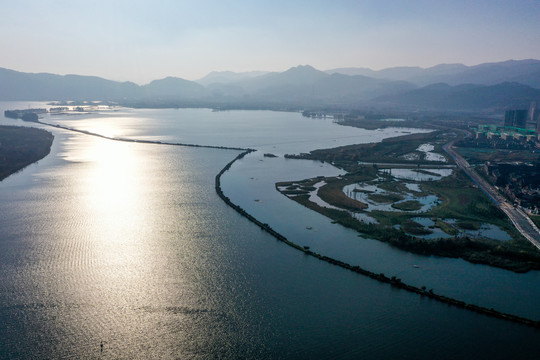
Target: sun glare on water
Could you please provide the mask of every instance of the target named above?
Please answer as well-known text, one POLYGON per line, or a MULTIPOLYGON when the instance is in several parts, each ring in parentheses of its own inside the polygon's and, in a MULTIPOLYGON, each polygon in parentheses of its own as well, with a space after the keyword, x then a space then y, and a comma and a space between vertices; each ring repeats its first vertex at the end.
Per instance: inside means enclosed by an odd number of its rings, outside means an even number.
POLYGON ((137 165, 133 155, 130 153, 129 144, 106 141, 93 148, 91 156, 96 160, 93 165, 91 171, 87 180, 88 204, 95 212, 101 214, 108 224, 103 225, 110 225, 110 230, 125 226, 130 226, 125 222, 136 217, 135 212, 140 205, 139 202, 140 196, 139 192, 141 188, 139 183, 140 179, 137 175, 137 165))
POLYGON ((145 172, 141 159, 137 156, 134 144, 117 141, 106 140, 94 137, 84 136, 78 136, 67 153, 65 159, 78 164, 82 169, 80 177, 76 184, 79 204, 76 205, 85 209, 85 214, 92 225, 92 237, 100 238, 109 242, 116 242, 139 237, 136 230, 150 217, 147 213, 148 207, 145 201, 145 192, 150 184, 144 183, 151 178, 145 172))

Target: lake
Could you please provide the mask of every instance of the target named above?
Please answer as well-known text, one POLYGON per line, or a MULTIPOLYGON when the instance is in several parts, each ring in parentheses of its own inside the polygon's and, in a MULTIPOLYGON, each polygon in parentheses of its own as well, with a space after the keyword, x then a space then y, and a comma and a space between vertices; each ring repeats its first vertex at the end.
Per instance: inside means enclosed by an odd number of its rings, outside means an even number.
MULTIPOLYGON (((448 306, 389 286, 307 256, 274 239, 224 204, 214 192, 214 177, 239 151, 118 142, 45 126, 56 136, 50 155, 0 183, 0 358, 202 358, 361 358, 365 359, 470 358, 489 359, 538 358, 540 331, 448 306)), ((286 159, 281 155, 395 137, 413 129, 362 130, 336 125, 331 120, 303 118, 299 113, 260 111, 213 112, 206 109, 120 110, 95 114, 45 116, 43 120, 109 136, 210 145, 250 147, 260 150, 235 163, 222 179, 223 192, 236 203, 295 242, 311 246, 314 251, 431 288, 440 293, 504 311, 540 319, 538 307, 540 280, 537 272, 519 274, 457 260, 418 256, 366 239, 295 203, 275 190, 274 183, 320 175, 331 176, 343 172, 329 165, 311 161, 286 159), (269 151, 279 158, 264 158, 269 151)), ((29 103, 0 103, 0 110, 29 107, 29 103)), ((10 125, 32 125, 16 120, 1 118, 0 123, 10 125)))

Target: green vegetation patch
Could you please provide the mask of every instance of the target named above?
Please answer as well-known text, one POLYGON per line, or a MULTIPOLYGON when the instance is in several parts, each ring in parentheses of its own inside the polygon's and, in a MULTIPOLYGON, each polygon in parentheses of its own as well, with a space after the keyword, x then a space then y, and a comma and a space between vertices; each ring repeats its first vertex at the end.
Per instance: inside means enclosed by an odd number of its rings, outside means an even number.
POLYGON ((440 176, 440 174, 433 172, 427 171, 429 170, 419 169, 414 169, 413 171, 417 172, 417 173, 433 176, 440 176))
POLYGON ((537 227, 540 227, 540 215, 531 215, 530 217, 537 227))
POLYGON ((368 194, 371 194, 376 193, 374 191, 361 189, 356 188, 351 191, 356 193, 356 192, 368 194))
POLYGON ((323 200, 328 203, 341 208, 353 211, 363 210, 367 208, 367 204, 349 197, 343 192, 343 188, 348 185, 356 183, 368 181, 376 178, 377 171, 370 167, 364 167, 355 172, 356 173, 349 174, 343 177, 333 177, 324 179, 327 183, 318 190, 318 196, 323 200))
POLYGON ((349 126, 371 130, 389 127, 397 127, 420 128, 424 128, 427 126, 424 122, 406 119, 401 119, 395 120, 385 119, 385 121, 381 121, 381 119, 371 118, 369 115, 362 118, 357 118, 352 114, 346 117, 346 119, 341 121, 340 124, 345 126, 349 126))
POLYGON ((407 188, 403 182, 399 181, 395 181, 391 180, 392 181, 385 181, 377 184, 379 188, 380 188, 387 191, 398 193, 409 192, 408 188, 407 188))
POLYGON ((495 162, 504 162, 525 161, 525 162, 538 160, 538 154, 527 150, 514 150, 500 149, 478 148, 455 147, 456 151, 470 163, 484 163, 488 161, 495 162))
POLYGON ((481 228, 481 224, 477 222, 469 221, 459 221, 454 225, 459 228, 463 230, 478 230, 481 228))
POLYGON ((12 174, 22 169, 30 164, 39 160, 49 154, 53 139, 53 135, 47 131, 35 128, 10 126, 0 126, 0 181, 12 174))
POLYGON ((274 185, 276 185, 276 187, 278 187, 295 186, 296 188, 295 182, 289 181, 285 181, 287 182, 278 182, 274 185))
POLYGON ((415 200, 410 200, 406 201, 392 204, 391 207, 403 211, 416 211, 421 209, 422 205, 419 201, 415 200))
POLYGON ((440 220, 439 220, 435 222, 435 227, 439 228, 440 229, 447 234, 450 235, 454 236, 458 234, 459 232, 458 230, 451 225, 444 221, 440 220))
POLYGON ((341 182, 337 181, 331 181, 331 180, 319 189, 318 194, 321 199, 328 203, 338 207, 353 211, 366 209, 368 206, 364 203, 354 199, 352 199, 345 194, 342 190, 344 186, 341 182))
POLYGON ((419 160, 408 160, 404 158, 405 155, 416 151, 419 146, 425 143, 437 144, 444 140, 440 137, 442 131, 435 131, 433 132, 407 135, 384 139, 382 142, 344 146, 331 149, 323 149, 311 151, 309 154, 291 155, 286 155, 287 158, 293 158, 317 160, 328 162, 349 172, 354 172, 363 167, 358 162, 387 163, 396 163, 413 165, 422 164, 427 165, 446 164, 442 162, 419 160))
POLYGON ((379 203, 393 203, 398 201, 403 200, 403 196, 399 194, 395 193, 392 193, 382 194, 373 193, 368 195, 368 198, 373 201, 379 203))
POLYGON ((493 223, 497 225, 507 223, 505 214, 480 190, 472 182, 461 170, 454 172, 449 176, 437 181, 423 182, 423 189, 437 195, 442 199, 442 204, 432 209, 430 213, 439 218, 454 218, 464 220, 493 223))
POLYGON ((309 194, 309 192, 302 190, 285 190, 281 192, 286 195, 300 195, 309 194))
POLYGON ((410 219, 405 221, 401 224, 401 228, 407 233, 413 235, 421 236, 431 234, 432 232, 431 230, 427 229, 422 225, 410 219))

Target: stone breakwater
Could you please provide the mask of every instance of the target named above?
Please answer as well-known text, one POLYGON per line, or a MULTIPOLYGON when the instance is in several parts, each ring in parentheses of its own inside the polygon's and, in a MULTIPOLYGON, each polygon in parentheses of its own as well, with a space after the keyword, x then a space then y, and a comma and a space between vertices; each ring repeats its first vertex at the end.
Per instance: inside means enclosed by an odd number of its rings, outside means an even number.
POLYGON ((225 150, 231 150, 244 151, 249 150, 254 151, 256 150, 235 147, 231 147, 210 145, 205 145, 185 143, 176 143, 166 142, 147 140, 131 139, 127 138, 111 137, 89 131, 72 128, 56 124, 52 124, 40 121, 34 121, 37 123, 48 126, 61 129, 84 134, 101 138, 114 141, 129 142, 147 144, 154 144, 176 146, 206 148, 225 150))
POLYGON ((307 255, 312 256, 320 260, 346 269, 368 277, 396 288, 402 289, 437 301, 488 316, 540 329, 540 322, 530 319, 498 311, 492 308, 487 308, 452 298, 436 293, 431 289, 421 288, 401 282, 401 279, 395 277, 389 277, 382 273, 378 274, 365 269, 357 265, 352 265, 317 253, 310 250, 309 246, 301 246, 291 241, 284 236, 273 229, 269 225, 258 220, 239 206, 233 203, 223 192, 221 188, 221 176, 230 169, 234 162, 241 159, 248 154, 254 151, 253 149, 248 149, 240 154, 230 162, 216 175, 215 182, 215 190, 219 197, 228 205, 241 215, 277 239, 307 255))

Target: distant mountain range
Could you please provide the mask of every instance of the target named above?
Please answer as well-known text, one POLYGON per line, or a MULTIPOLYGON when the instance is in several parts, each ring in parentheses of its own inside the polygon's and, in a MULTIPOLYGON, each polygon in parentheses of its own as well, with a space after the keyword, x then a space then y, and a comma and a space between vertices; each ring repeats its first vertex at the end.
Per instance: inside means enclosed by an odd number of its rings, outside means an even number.
POLYGON ((276 72, 227 83, 214 83, 207 86, 215 100, 241 98, 245 104, 256 104, 265 103, 276 106, 280 104, 287 106, 311 106, 315 104, 324 104, 328 106, 349 106, 353 104, 367 101, 376 96, 391 95, 416 88, 415 85, 405 82, 371 78, 363 76, 351 76, 339 74, 329 74, 315 69, 309 65, 293 67, 285 72, 276 72))
POLYGON ((242 72, 238 73, 230 71, 213 71, 204 77, 196 81, 196 82, 205 86, 216 83, 223 83, 223 84, 235 82, 263 75, 268 74, 268 72, 262 71, 242 72))
POLYGON ((540 104, 540 90, 515 82, 506 82, 494 85, 476 85, 468 84, 452 86, 445 83, 434 84, 396 95, 382 96, 374 99, 371 101, 381 107, 388 107, 412 110, 420 109, 427 110, 477 111, 491 109, 491 110, 516 109, 528 109, 531 102, 535 101, 540 104))
POLYGON ((376 71, 364 68, 344 68, 328 70, 326 72, 330 74, 337 73, 348 75, 361 75, 380 79, 399 80, 410 82, 419 86, 423 86, 438 83, 446 83, 450 85, 470 84, 493 85, 505 82, 517 82, 531 87, 540 88, 540 60, 530 60, 511 60, 503 62, 493 63, 486 63, 474 66, 466 66, 462 64, 443 64, 428 68, 410 67, 394 67, 376 71))
POLYGON ((190 81, 173 77, 157 80, 142 86, 129 82, 117 82, 91 76, 42 74, 24 73, 0 68, 0 100, 105 100, 128 104, 145 104, 151 106, 191 106, 269 108, 343 108, 386 107, 419 110, 426 109, 476 111, 481 110, 496 110, 513 107, 527 107, 531 101, 540 101, 540 60, 511 60, 498 63, 488 63, 470 67, 462 64, 444 64, 425 69, 417 67, 396 67, 376 71, 363 68, 346 68, 320 71, 308 65, 294 67, 284 72, 213 72, 198 81, 190 81))

